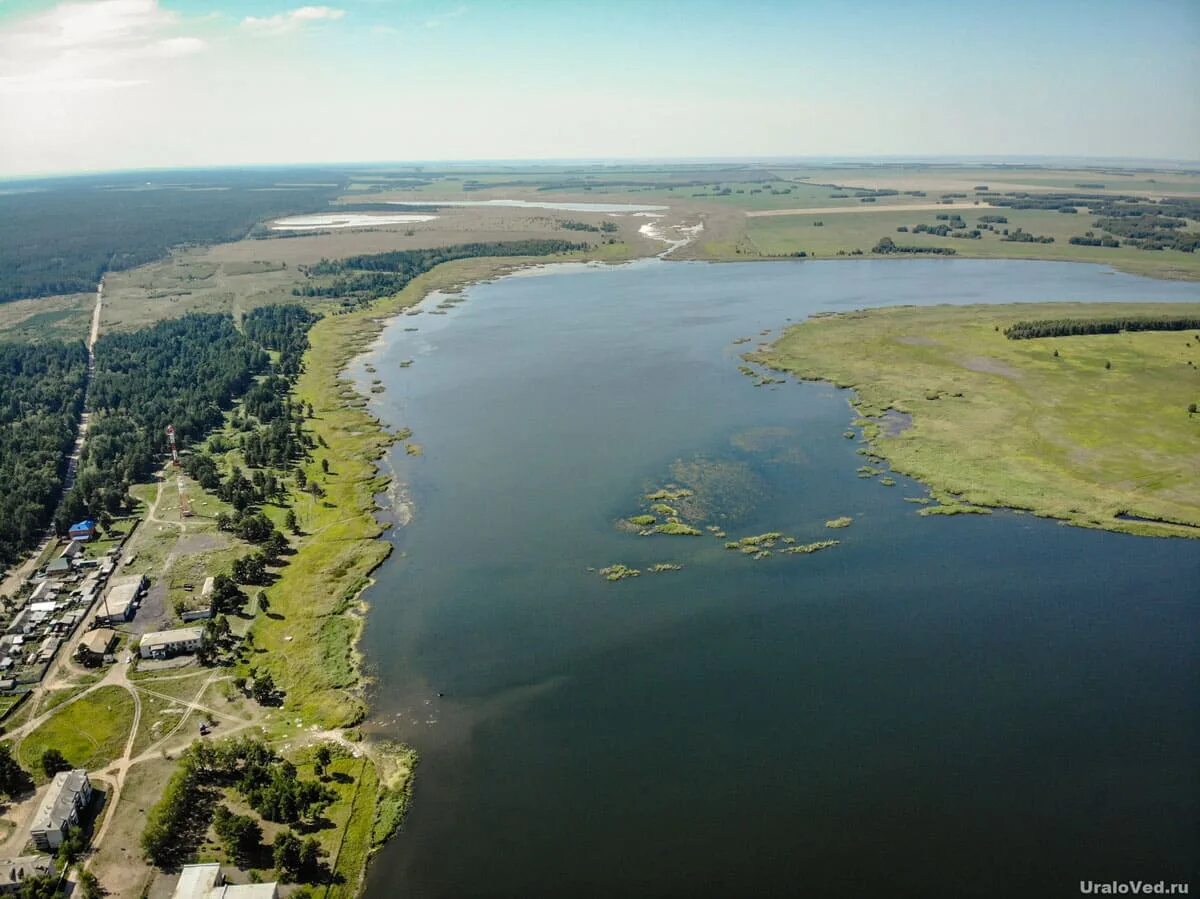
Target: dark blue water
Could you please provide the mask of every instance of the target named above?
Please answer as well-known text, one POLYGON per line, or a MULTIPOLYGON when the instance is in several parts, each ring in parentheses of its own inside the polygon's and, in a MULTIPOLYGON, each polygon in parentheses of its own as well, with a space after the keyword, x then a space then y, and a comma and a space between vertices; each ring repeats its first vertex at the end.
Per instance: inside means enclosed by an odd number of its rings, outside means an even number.
POLYGON ((1195 880, 1200 849, 1200 542, 1155 540, 1075 529, 1017 514, 923 518, 904 499, 925 492, 904 477, 892 488, 856 476, 858 444, 841 436, 852 416, 845 393, 819 383, 753 387, 731 342, 821 310, 884 305, 1062 300, 1200 299, 1196 285, 1144 280, 1076 264, 909 260, 831 263, 714 265, 656 262, 611 269, 562 268, 477 286, 448 314, 398 317, 371 359, 387 389, 373 404, 389 425, 412 427, 425 455, 411 459, 399 446, 389 460, 408 490, 415 517, 390 535, 398 550, 378 573, 364 647, 378 678, 375 732, 411 742, 422 754, 411 816, 371 869, 368 897, 715 896, 1071 896, 1082 879, 1195 880), (643 537, 617 530, 614 520, 642 511, 645 490, 693 477, 706 520, 735 538, 774 529, 806 542, 836 537, 842 544, 817 554, 749 560, 714 537, 643 537), (667 560, 684 570, 609 583, 590 570, 617 562, 642 568, 667 560), (825 519, 852 515, 852 527, 830 532, 825 519))

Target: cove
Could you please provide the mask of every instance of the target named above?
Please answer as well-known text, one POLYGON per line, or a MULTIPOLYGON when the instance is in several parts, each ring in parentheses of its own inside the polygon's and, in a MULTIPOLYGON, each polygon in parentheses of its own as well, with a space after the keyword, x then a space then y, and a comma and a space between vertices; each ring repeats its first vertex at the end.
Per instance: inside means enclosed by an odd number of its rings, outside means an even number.
POLYGON ((372 585, 363 649, 376 680, 371 731, 414 744, 422 756, 406 827, 372 863, 367 896, 1057 896, 1073 894, 1080 880, 1187 880, 1197 864, 1200 638, 1200 543, 1084 531, 1014 513, 922 519, 905 499, 924 491, 902 476, 892 488, 857 476, 857 443, 842 436, 853 416, 844 390, 796 381, 761 387, 738 371, 740 355, 787 323, 818 312, 884 305, 1072 300, 1197 300, 1197 285, 1147 280, 1078 264, 945 260, 714 264, 650 261, 618 267, 553 266, 469 288, 460 304, 395 318, 373 351, 352 366, 379 416, 392 428, 411 427, 425 454, 413 458, 399 444, 384 462, 395 474, 413 519, 387 535, 397 548, 372 585), (841 544, 816 554, 750 560, 713 537, 637 537, 613 523, 641 510, 643 493, 694 476, 713 520, 733 538, 778 530, 806 543, 835 537, 841 544), (588 568, 668 562, 683 569, 610 583, 588 568), (850 515, 851 527, 827 531, 824 521, 850 515))

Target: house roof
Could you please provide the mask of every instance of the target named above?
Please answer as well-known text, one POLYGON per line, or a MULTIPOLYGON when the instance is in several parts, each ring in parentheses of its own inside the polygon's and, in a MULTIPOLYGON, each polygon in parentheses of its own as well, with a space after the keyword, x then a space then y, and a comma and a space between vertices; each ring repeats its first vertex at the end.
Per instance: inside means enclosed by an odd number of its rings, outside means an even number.
POLYGON ((116 631, 110 628, 99 628, 89 632, 80 641, 80 646, 95 655, 102 655, 108 651, 116 637, 116 631))
POLYGON ((87 519, 76 523, 70 526, 69 531, 95 530, 95 520, 87 519))
POLYGON ((0 886, 21 884, 27 878, 43 875, 52 871, 52 858, 45 855, 31 855, 0 859, 0 886))
POLYGON ((79 804, 77 797, 85 788, 88 782, 86 769, 75 769, 56 774, 31 823, 31 831, 60 829, 70 817, 79 804))
POLYGON ((144 647, 148 647, 201 640, 203 636, 203 627, 189 627, 164 631, 147 633, 142 637, 140 645, 144 647))
POLYGON ((274 882, 238 885, 220 883, 223 879, 219 864, 215 863, 193 864, 183 866, 172 899, 274 899, 278 896, 277 886, 274 882))

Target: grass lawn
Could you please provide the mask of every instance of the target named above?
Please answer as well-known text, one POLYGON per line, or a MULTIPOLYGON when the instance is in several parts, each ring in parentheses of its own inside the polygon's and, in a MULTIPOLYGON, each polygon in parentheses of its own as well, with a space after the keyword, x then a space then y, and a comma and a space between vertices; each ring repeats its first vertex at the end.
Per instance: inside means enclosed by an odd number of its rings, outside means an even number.
POLYGON ((63 707, 52 717, 22 740, 18 752, 19 762, 37 778, 41 778, 41 756, 47 748, 57 748, 73 766, 93 769, 102 767, 122 754, 132 723, 134 707, 128 692, 120 687, 106 686, 83 698, 63 707))
POLYGON ((866 427, 874 449, 897 469, 927 483, 946 500, 950 491, 973 504, 1018 507, 1083 525, 1132 532, 1200 537, 1200 415, 1188 414, 1188 403, 1200 402, 1200 335, 1189 332, 1145 332, 1009 341, 1001 331, 1020 319, 1200 312, 1200 304, 1057 304, 960 307, 894 308, 816 318, 791 328, 762 358, 770 364, 808 378, 829 380, 857 391, 856 406, 864 416, 877 416, 889 408, 912 414, 912 426, 895 436, 885 436, 876 424, 866 427), (1194 525, 1189 527, 1117 520, 1121 513, 1194 525))

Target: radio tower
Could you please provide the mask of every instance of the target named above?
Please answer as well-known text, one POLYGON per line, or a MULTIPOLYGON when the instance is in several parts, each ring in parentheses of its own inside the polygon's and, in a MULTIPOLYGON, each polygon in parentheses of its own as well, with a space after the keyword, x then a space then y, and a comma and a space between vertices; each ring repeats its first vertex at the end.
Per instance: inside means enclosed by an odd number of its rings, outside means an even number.
POLYGON ((191 517, 192 514, 182 475, 177 476, 177 485, 179 493, 180 507, 181 517, 191 517))
MULTIPOLYGON (((182 473, 177 473, 177 485, 179 493, 180 511, 182 517, 191 517, 192 513, 184 484, 182 473)), ((169 424, 166 429, 166 433, 171 453, 173 466, 178 470, 180 466, 178 449, 173 425, 169 424)))

